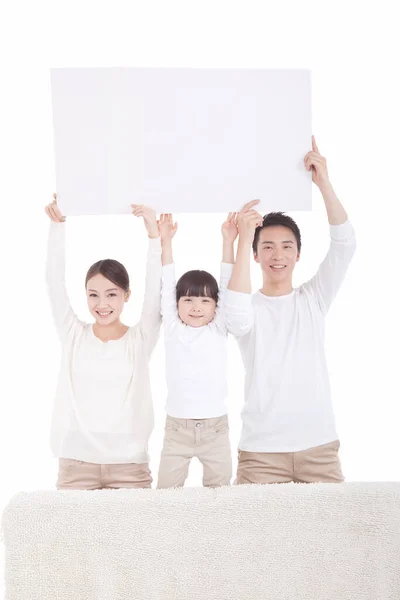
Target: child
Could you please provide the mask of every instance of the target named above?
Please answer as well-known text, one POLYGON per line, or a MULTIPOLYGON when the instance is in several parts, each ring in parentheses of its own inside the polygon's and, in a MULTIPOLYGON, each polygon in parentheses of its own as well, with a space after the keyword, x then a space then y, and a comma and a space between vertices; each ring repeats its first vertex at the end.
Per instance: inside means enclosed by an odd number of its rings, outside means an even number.
POLYGON ((173 224, 172 215, 163 215, 159 222, 162 250, 162 309, 166 354, 167 397, 165 435, 158 476, 158 489, 183 486, 188 474, 189 465, 192 458, 197 457, 203 465, 203 485, 211 487, 229 485, 232 474, 232 464, 226 403, 227 389, 226 372, 227 330, 225 321, 224 302, 227 285, 231 275, 234 258, 233 244, 237 236, 236 213, 230 213, 222 227, 223 243, 223 260, 221 267, 220 290, 214 277, 205 271, 190 271, 184 274, 176 285, 172 253, 172 240, 178 226, 173 224))
POLYGON ((155 213, 144 206, 133 205, 133 215, 143 218, 149 237, 145 295, 141 318, 135 327, 128 327, 121 322, 120 315, 131 294, 128 274, 124 266, 115 260, 102 260, 91 266, 86 277, 86 293, 89 310, 94 320, 94 324, 81 322, 71 309, 65 285, 65 219, 60 212, 55 199, 45 210, 51 220, 48 249, 47 278, 49 296, 55 321, 62 347, 62 361, 52 420, 51 443, 53 454, 59 458, 58 489, 77 489, 130 488, 151 487, 152 479, 148 464, 147 443, 153 427, 153 414, 149 376, 149 358, 159 334, 160 321, 161 250, 159 233, 155 213))

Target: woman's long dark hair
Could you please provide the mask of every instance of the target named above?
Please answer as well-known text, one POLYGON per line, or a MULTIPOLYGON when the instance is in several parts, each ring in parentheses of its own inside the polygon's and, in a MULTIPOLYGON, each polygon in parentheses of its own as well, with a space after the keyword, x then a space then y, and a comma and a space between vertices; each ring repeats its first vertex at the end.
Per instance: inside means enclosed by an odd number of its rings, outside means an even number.
POLYGON ((93 264, 89 269, 86 276, 85 287, 90 279, 98 274, 102 275, 118 287, 122 288, 125 292, 129 292, 129 276, 125 267, 118 261, 111 259, 103 259, 93 264))

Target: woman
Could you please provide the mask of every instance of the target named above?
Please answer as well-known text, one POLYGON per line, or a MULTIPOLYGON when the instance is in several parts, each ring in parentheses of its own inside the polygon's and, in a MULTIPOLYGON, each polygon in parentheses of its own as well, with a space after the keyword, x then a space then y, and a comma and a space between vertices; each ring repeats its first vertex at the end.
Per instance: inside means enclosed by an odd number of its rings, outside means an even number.
POLYGON ((124 304, 130 299, 129 277, 125 267, 116 260, 101 260, 90 267, 86 277, 86 292, 88 307, 95 323, 86 323, 79 320, 70 306, 65 284, 65 218, 61 215, 54 193, 54 201, 44 209, 51 220, 49 236, 47 271, 48 290, 55 322, 62 346, 62 361, 52 420, 51 437, 52 452, 59 458, 58 489, 77 489, 132 488, 151 487, 152 479, 148 464, 149 459, 147 450, 148 440, 153 428, 153 413, 149 375, 149 358, 159 335, 160 324, 161 248, 156 215, 151 209, 140 205, 132 205, 134 215, 143 218, 149 238, 145 292, 142 312, 139 322, 133 327, 125 326, 120 319, 124 304))

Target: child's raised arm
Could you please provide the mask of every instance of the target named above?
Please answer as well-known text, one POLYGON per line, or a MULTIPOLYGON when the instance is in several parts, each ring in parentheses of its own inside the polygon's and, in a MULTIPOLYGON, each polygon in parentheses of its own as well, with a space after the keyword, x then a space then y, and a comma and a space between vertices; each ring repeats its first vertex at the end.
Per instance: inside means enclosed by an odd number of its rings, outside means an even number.
POLYGON ((234 243, 238 235, 237 218, 238 213, 234 212, 230 212, 228 215, 221 228, 221 231, 223 239, 223 247, 222 262, 229 264, 234 264, 234 243))
POLYGON ((234 243, 238 235, 237 220, 237 213, 230 212, 221 227, 221 232, 223 241, 222 256, 222 260, 220 270, 220 277, 217 308, 214 323, 221 329, 225 331, 227 330, 224 308, 227 288, 229 282, 232 274, 232 270, 234 262, 234 243))
POLYGON ((161 214, 158 222, 158 226, 160 233, 161 238, 162 256, 162 265, 164 266, 173 263, 172 240, 177 230, 178 224, 173 222, 173 217, 170 213, 168 214, 161 214))
POLYGON ((172 324, 179 322, 176 299, 176 284, 175 271, 173 262, 172 241, 178 227, 177 223, 174 224, 172 214, 161 214, 158 223, 161 238, 162 256, 162 279, 161 302, 161 311, 164 323, 164 328, 172 324))

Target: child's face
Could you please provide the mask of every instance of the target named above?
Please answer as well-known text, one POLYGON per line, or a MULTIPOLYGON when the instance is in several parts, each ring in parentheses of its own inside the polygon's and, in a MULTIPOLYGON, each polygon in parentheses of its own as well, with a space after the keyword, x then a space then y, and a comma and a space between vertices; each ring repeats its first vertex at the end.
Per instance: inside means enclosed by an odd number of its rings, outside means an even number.
POLYGON ((215 300, 209 297, 183 296, 178 300, 178 314, 183 323, 192 327, 201 327, 206 325, 211 322, 214 317, 216 309, 216 304, 215 300))
POLYGON ((284 283, 291 280, 293 271, 296 264, 300 257, 297 247, 297 242, 293 232, 288 228, 280 225, 266 227, 260 232, 260 236, 258 241, 257 252, 254 256, 255 260, 261 265, 265 280, 274 283, 284 283))
POLYGON ((102 274, 97 274, 88 281, 86 289, 88 306, 91 314, 95 319, 98 324, 105 324, 109 325, 118 319, 123 310, 124 304, 129 298, 130 292, 126 292, 107 279, 102 274))

